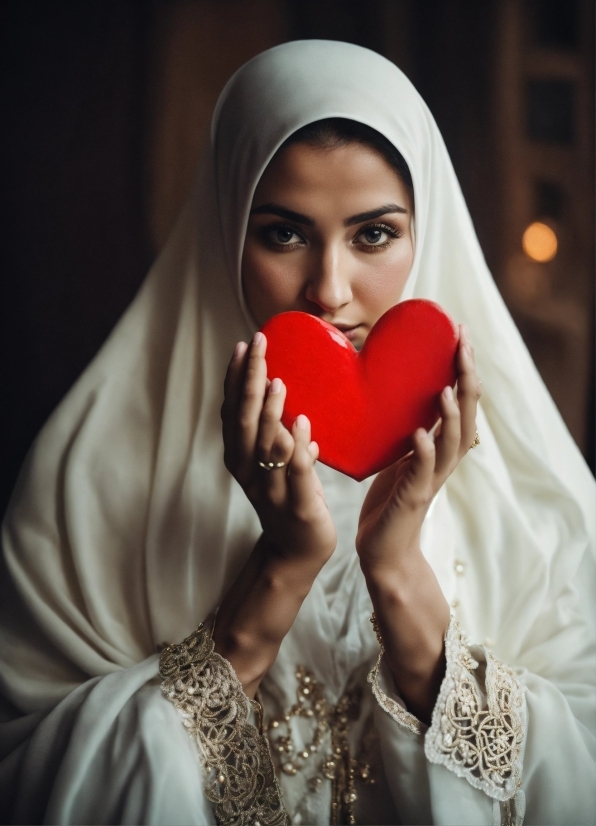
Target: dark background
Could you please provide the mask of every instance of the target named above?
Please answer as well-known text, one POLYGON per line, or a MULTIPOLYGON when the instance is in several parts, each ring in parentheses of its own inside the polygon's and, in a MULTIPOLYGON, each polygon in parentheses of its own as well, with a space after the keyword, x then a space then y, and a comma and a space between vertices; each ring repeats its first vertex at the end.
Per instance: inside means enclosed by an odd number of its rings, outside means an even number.
POLYGON ((3 413, 0 508, 3 512, 25 453, 44 421, 97 351, 135 293, 167 234, 186 194, 204 139, 211 109, 227 77, 250 56, 281 41, 314 37, 348 40, 373 49, 395 61, 413 81, 432 110, 448 146, 490 268, 575 439, 593 466, 593 75, 593 3, 513 0, 216 0, 34 2, 6 0, 0 6, 1 106, 1 273, 3 413), (521 253, 521 233, 537 217, 553 226, 559 238, 559 256, 547 265, 531 262, 521 253))

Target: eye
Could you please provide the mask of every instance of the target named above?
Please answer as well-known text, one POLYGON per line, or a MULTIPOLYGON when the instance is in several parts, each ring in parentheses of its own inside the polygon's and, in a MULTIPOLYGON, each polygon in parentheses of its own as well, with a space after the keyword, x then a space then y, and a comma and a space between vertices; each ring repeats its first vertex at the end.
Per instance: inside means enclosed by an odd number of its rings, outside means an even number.
POLYGON ((287 244, 300 240, 298 235, 292 230, 288 228, 280 228, 275 231, 275 239, 278 243, 287 244))
POLYGON ((364 246, 384 247, 389 245, 392 239, 399 237, 399 233, 393 228, 385 224, 378 224, 365 227, 359 232, 356 240, 364 246))
POLYGON ((304 240, 300 234, 291 226, 275 224, 264 227, 261 231, 262 236, 267 243, 273 246, 292 247, 302 244, 304 240))

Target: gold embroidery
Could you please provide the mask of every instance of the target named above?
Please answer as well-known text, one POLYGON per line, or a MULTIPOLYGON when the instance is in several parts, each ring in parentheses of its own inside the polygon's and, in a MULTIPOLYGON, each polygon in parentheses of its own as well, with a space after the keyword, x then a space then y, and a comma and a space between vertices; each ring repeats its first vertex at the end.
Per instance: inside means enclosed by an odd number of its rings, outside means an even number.
MULTIPOLYGON (((502 815, 506 824, 523 823, 524 804, 521 789, 521 752, 525 729, 523 689, 515 673, 507 666, 499 661, 485 647, 487 708, 483 708, 482 698, 473 672, 480 665, 472 656, 456 619, 452 616, 445 640, 447 669, 433 713, 431 726, 426 734, 424 745, 426 757, 431 762, 444 765, 454 773, 502 804, 502 815)), ((383 692, 379 684, 379 671, 384 650, 381 646, 380 656, 368 677, 379 705, 397 722, 417 734, 423 730, 419 721, 383 692)))
MULTIPOLYGON (((160 674, 162 678, 162 691, 181 713, 184 724, 198 746, 205 767, 205 795, 215 806, 216 819, 220 826, 289 826, 290 820, 284 809, 266 738, 248 721, 251 705, 229 662, 214 652, 214 642, 203 624, 179 645, 170 645, 162 651, 160 659, 160 674)), ((252 707, 259 717, 261 711, 259 704, 252 700, 252 707)))
POLYGON ((374 696, 381 707, 395 720, 415 734, 421 734, 421 723, 417 718, 405 709, 397 702, 385 694, 381 688, 379 682, 379 675, 382 659, 384 652, 384 647, 382 638, 375 613, 373 612, 370 621, 373 626, 380 648, 380 652, 375 665, 368 675, 367 680, 371 685, 374 696))
POLYGON ((297 687, 296 702, 282 718, 271 720, 267 727, 273 752, 278 757, 281 770, 288 775, 295 775, 319 756, 319 764, 309 783, 313 791, 318 790, 326 780, 332 781, 330 824, 355 824, 354 805, 357 800, 356 779, 373 785, 375 781, 371 776, 371 766, 363 759, 356 759, 351 755, 348 738, 350 724, 359 717, 362 691, 358 688, 348 690, 334 706, 326 700, 323 687, 308 670, 301 666, 296 669, 297 687), (313 740, 298 752, 293 741, 290 726, 291 717, 311 718, 314 724, 313 740), (325 750, 325 743, 330 740, 330 750, 325 750), (321 751, 327 751, 320 757, 321 751))
POLYGON ((502 802, 508 801, 516 795, 521 785, 521 750, 524 736, 523 691, 515 673, 485 649, 487 709, 483 708, 482 698, 473 672, 479 663, 472 657, 456 620, 452 618, 446 637, 447 670, 433 714, 432 724, 425 738, 425 754, 431 762, 440 763, 491 797, 502 802))

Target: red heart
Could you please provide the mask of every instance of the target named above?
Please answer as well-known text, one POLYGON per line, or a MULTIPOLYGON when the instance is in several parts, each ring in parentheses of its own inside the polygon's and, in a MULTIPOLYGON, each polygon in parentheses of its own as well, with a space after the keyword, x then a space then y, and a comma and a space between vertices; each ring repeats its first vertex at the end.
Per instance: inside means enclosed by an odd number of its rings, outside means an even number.
POLYGON ((450 317, 434 302, 413 298, 398 304, 387 311, 376 323, 359 353, 341 332, 327 322, 303 312, 287 312, 273 317, 261 328, 268 341, 266 358, 268 378, 280 377, 288 387, 282 422, 289 428, 300 413, 307 415, 312 425, 312 437, 320 446, 320 461, 360 481, 393 463, 411 449, 411 436, 418 427, 431 428, 439 418, 438 397, 444 386, 454 385, 456 380, 455 359, 458 343, 458 331, 450 317))

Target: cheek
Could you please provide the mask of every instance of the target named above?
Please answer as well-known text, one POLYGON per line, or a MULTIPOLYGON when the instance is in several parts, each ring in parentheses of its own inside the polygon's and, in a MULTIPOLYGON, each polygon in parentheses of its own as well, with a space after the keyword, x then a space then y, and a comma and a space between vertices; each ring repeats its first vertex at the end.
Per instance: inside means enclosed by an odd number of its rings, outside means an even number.
POLYGON ((367 271, 359 281, 358 290, 358 298, 374 323, 385 312, 399 301, 412 266, 413 260, 413 251, 411 243, 402 245, 394 252, 386 257, 381 255, 377 256, 383 261, 372 262, 367 271))
POLYGON ((299 290, 299 279, 288 262, 284 261, 285 256, 271 256, 265 251, 247 244, 244 251, 242 262, 242 280, 244 295, 249 308, 257 321, 262 324, 271 316, 291 307, 299 290))

